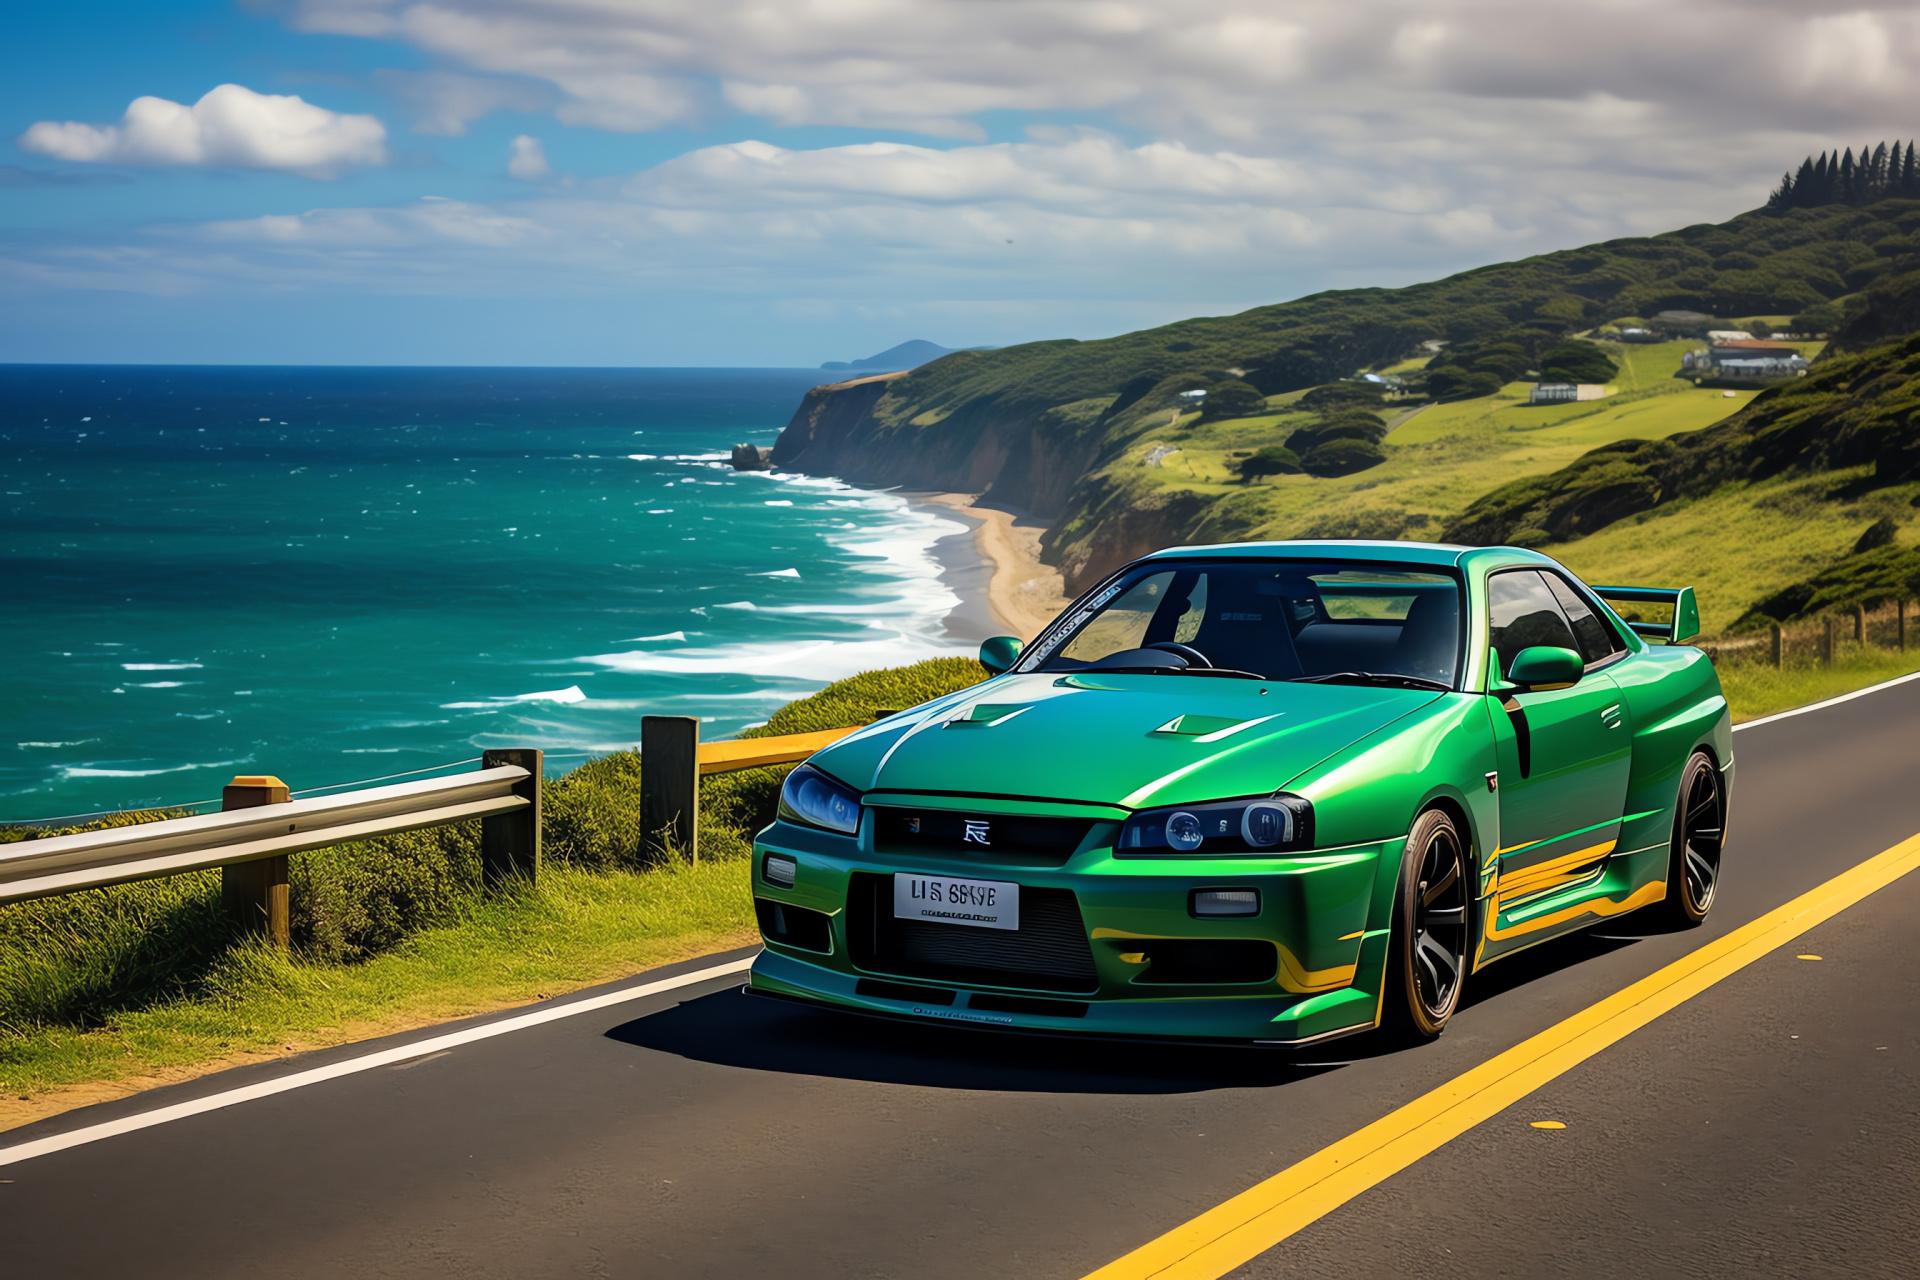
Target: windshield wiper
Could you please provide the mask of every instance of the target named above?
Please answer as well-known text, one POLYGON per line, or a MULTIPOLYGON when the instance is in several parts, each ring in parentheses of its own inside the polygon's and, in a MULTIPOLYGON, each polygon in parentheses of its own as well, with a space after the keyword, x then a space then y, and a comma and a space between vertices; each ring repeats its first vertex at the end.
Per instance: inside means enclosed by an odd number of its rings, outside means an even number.
POLYGON ((1428 690, 1443 692, 1451 691, 1451 685, 1421 677, 1394 673, 1379 673, 1363 671, 1343 671, 1321 675, 1296 677, 1288 681, 1294 683, 1345 683, 1428 690))

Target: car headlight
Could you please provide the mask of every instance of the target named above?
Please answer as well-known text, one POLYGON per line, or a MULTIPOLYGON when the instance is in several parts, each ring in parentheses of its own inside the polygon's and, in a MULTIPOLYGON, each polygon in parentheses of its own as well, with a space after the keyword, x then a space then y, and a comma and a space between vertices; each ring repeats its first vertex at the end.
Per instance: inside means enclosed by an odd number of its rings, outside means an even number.
POLYGON ((1311 803, 1295 795, 1276 796, 1144 810, 1131 816, 1123 825, 1115 848, 1120 855, 1150 856, 1266 854, 1290 852, 1313 847, 1313 816, 1311 803))
POLYGON ((860 823, 861 797, 858 793, 811 765, 802 765, 790 772, 783 784, 778 807, 779 816, 784 820, 847 834, 856 834, 860 823))

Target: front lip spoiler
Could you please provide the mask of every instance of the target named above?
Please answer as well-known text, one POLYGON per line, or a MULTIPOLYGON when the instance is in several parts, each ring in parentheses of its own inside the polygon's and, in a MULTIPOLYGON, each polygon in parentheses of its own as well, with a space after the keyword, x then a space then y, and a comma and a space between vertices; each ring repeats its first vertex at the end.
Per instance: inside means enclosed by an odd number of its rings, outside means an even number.
POLYGON ((920 1017, 911 1014, 858 1007, 793 993, 768 991, 743 983, 742 992, 750 996, 854 1016, 924 1027, 937 1025, 965 1031, 1083 1042, 1093 1041, 1215 1048, 1238 1048, 1264 1052, 1286 1052, 1295 1048, 1316 1047, 1326 1042, 1376 1029, 1371 1022, 1319 1034, 1300 1041, 1214 1037, 1179 1037, 1126 1033, 1095 1032, 920 1017))

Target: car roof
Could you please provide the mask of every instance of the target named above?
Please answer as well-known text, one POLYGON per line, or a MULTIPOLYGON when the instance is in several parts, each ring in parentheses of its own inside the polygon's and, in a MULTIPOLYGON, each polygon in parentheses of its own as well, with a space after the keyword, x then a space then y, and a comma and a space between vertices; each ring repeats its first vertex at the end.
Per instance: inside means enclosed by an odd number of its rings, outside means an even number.
POLYGON ((1379 563, 1384 560, 1460 568, 1514 564, 1556 564, 1549 557, 1517 547, 1470 547, 1454 544, 1362 539, 1325 539, 1247 542, 1173 547, 1152 553, 1141 560, 1212 558, 1309 558, 1334 561, 1347 560, 1379 563))

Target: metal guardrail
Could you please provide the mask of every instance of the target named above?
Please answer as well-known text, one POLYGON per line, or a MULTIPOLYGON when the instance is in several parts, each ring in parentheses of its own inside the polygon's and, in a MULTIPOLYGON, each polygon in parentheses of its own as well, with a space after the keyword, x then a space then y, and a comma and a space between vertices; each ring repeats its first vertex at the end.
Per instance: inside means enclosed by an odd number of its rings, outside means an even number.
MULTIPOLYGON (((287 856, 359 840, 481 818, 483 872, 488 883, 536 876, 540 859, 542 752, 516 749, 486 751, 478 771, 294 800, 277 777, 238 777, 224 790, 222 811, 0 845, 0 904, 217 867, 223 868, 223 897, 243 926, 284 946, 289 933, 287 856)), ((855 730, 851 727, 803 734, 698 744, 698 721, 689 717, 643 717, 641 809, 647 855, 693 858, 699 777, 797 762, 855 730)))
POLYGON ((314 798, 44 838, 0 846, 0 901, 11 901, 276 857, 351 841, 529 809, 535 804, 515 788, 538 775, 524 767, 501 765, 476 772, 314 798))

